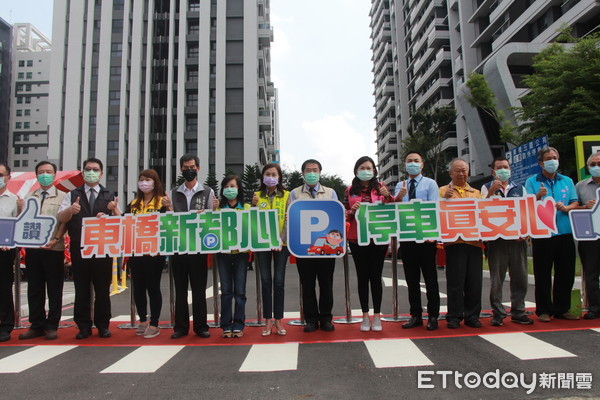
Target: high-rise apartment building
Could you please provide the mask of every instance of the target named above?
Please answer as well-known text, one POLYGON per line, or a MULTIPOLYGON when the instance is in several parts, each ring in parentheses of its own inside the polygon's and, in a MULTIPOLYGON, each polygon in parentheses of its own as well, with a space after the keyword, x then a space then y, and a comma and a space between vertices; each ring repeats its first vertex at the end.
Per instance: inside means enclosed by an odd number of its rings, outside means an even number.
POLYGON ((241 174, 245 164, 263 164, 276 160, 275 92, 270 77, 270 44, 273 40, 269 0, 86 0, 78 1, 54 0, 53 57, 51 76, 49 129, 51 140, 48 156, 59 163, 63 169, 77 169, 89 155, 104 160, 106 186, 123 196, 136 190, 139 171, 146 168, 155 168, 169 188, 179 175, 178 158, 185 153, 198 154, 201 165, 201 178, 213 170, 219 180, 228 169, 241 174))
POLYGON ((9 139, 10 144, 8 158, 15 171, 31 171, 38 162, 46 159, 48 147, 48 102, 51 47, 51 42, 39 31, 29 23, 18 23, 13 25, 12 64, 12 73, 11 86, 13 90, 11 100, 9 139))
MULTIPOLYGON (((489 176, 489 166, 494 157, 505 154, 506 146, 501 141, 492 121, 469 105, 464 96, 467 90, 465 82, 469 74, 474 71, 484 74, 497 99, 499 108, 508 110, 505 114, 516 124, 509 107, 520 106, 519 99, 526 91, 522 83, 522 76, 531 72, 532 58, 558 35, 558 31, 563 24, 571 26, 575 36, 580 37, 597 30, 600 23, 600 2, 592 0, 372 0, 371 20, 373 39, 377 132, 379 167, 385 169, 383 161, 394 157, 394 152, 386 151, 387 136, 381 134, 388 125, 384 125, 394 109, 399 152, 415 109, 449 106, 456 107, 458 114, 454 130, 447 132, 442 147, 447 159, 458 156, 470 161, 472 175, 477 179, 489 176), (377 93, 385 93, 386 81, 381 79, 382 69, 376 64, 390 59, 394 90, 392 107, 381 107, 385 98, 377 93), (379 28, 380 8, 390 21, 390 39, 382 46, 378 42, 387 32, 379 28)), ((386 176, 386 183, 393 184, 397 178, 386 176)))
POLYGON ((0 18, 0 163, 7 163, 8 159, 9 141, 8 142, 9 131, 11 84, 11 66, 12 28, 10 24, 0 18))

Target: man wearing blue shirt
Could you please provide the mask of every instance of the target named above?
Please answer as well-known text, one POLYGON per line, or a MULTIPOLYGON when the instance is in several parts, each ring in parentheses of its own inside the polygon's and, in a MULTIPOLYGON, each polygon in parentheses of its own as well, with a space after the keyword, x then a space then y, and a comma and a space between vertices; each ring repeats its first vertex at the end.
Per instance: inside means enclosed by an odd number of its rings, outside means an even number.
POLYGON ((532 239, 533 262, 534 266, 536 313, 540 322, 550 322, 552 315, 556 318, 573 320, 579 318, 569 313, 572 286, 574 282, 576 253, 568 213, 571 210, 579 206, 576 190, 572 179, 557 172, 559 164, 559 153, 554 147, 546 147, 539 151, 538 162, 542 168, 541 172, 528 178, 525 184, 526 193, 536 194, 537 201, 551 196, 555 201, 557 211, 556 218, 557 234, 553 234, 550 238, 532 239), (554 265, 554 285, 552 285, 552 269, 554 265))
MULTIPOLYGON (((440 300, 435 258, 437 249, 435 241, 427 241, 423 243, 401 241, 400 245, 402 262, 408 287, 411 319, 401 327, 407 329, 423 325, 420 283, 421 271, 426 285, 428 304, 428 319, 427 330, 434 330, 438 328, 438 320, 440 305, 440 300)), ((409 178, 398 183, 395 189, 395 195, 396 201, 405 202, 415 199, 423 201, 436 201, 439 197, 439 189, 435 180, 422 176, 423 164, 422 155, 416 152, 410 152, 405 159, 405 167, 409 178)))

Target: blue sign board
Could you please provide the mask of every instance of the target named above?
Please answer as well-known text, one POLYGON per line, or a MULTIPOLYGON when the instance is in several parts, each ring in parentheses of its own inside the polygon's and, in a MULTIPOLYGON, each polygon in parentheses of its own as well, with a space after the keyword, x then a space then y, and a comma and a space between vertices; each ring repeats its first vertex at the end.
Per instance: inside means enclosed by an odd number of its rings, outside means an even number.
POLYGON ((298 200, 291 203, 288 209, 288 248, 295 257, 341 257, 345 252, 346 245, 345 234, 345 210, 342 204, 336 200, 322 200, 313 199, 309 200, 298 200))
POLYGON ((529 176, 539 173, 542 170, 538 163, 537 157, 540 150, 545 147, 548 147, 548 136, 533 139, 533 140, 517 147, 516 147, 505 154, 510 164, 511 168, 511 180, 518 184, 523 185, 529 176))

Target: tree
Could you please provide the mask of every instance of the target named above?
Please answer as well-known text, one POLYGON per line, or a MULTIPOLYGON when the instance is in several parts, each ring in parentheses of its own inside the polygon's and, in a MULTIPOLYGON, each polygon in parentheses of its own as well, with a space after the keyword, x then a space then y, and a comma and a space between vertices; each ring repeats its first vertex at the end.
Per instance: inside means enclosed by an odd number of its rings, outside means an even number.
POLYGON ((402 144, 400 157, 403 161, 411 151, 416 151, 423 155, 424 160, 424 174, 429 176, 436 180, 441 179, 444 174, 446 161, 448 161, 446 155, 442 150, 443 141, 446 139, 446 134, 453 129, 456 116, 456 110, 452 107, 440 107, 442 108, 424 109, 419 109, 413 114, 411 123, 407 130, 408 136, 402 140, 402 144))
POLYGON ((283 171, 283 186, 289 190, 293 190, 293 189, 302 185, 303 185, 304 181, 302 175, 299 171, 293 171, 291 172, 283 171))
POLYGON ((345 191, 347 187, 345 183, 342 178, 335 174, 331 175, 325 174, 321 174, 319 183, 324 186, 331 188, 335 191, 337 195, 339 200, 342 201, 344 197, 345 191))
POLYGON ((219 192, 218 183, 215 172, 211 170, 208 174, 206 179, 204 183, 205 186, 208 186, 212 188, 217 196, 219 192))
POLYGON ((521 123, 522 142, 547 135, 551 145, 559 150, 561 167, 565 174, 575 177, 576 172, 575 153, 573 142, 574 136, 597 134, 600 123, 600 36, 596 34, 580 39, 573 38, 568 29, 564 29, 556 41, 575 43, 569 46, 559 43, 552 43, 534 58, 533 68, 534 73, 525 77, 524 82, 530 90, 521 100, 523 106, 516 111, 521 123))
POLYGON ((252 165, 246 164, 242 179, 244 187, 244 195, 245 201, 249 202, 252 200, 254 192, 256 192, 260 187, 260 182, 261 172, 257 164, 252 165))
POLYGON ((484 123, 487 129, 493 129, 492 137, 496 137, 505 143, 515 144, 519 142, 519 137, 514 132, 514 128, 506 118, 503 110, 498 109, 494 93, 490 88, 485 78, 482 74, 474 73, 470 73, 466 85, 469 89, 470 93, 465 97, 471 106, 477 109, 493 121, 492 127, 484 123))

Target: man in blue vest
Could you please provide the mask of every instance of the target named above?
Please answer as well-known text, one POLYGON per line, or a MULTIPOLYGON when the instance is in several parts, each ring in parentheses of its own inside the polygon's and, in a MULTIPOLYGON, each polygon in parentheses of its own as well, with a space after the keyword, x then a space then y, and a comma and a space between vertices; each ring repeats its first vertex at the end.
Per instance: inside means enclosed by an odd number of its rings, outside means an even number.
MULTIPOLYGON (((490 301, 493 313, 491 326, 503 326, 503 320, 508 315, 502 302, 502 288, 507 270, 510 276, 511 304, 511 321, 520 324, 532 324, 533 320, 525 316, 525 298, 528 286, 527 261, 527 244, 524 238, 514 240, 497 239, 486 243, 488 251, 488 259, 491 283, 490 296, 490 301)), ((510 180, 511 172, 509 161, 502 156, 493 160, 492 169, 493 180, 483 185, 481 189, 482 197, 488 198, 492 196, 509 197, 523 197, 526 193, 524 187, 510 180)))

